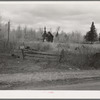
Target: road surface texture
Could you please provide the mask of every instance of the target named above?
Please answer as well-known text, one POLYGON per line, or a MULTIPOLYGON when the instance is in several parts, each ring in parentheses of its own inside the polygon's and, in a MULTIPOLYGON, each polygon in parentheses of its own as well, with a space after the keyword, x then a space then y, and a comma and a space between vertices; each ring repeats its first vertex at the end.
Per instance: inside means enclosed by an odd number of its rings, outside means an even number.
POLYGON ((87 80, 89 79, 84 80, 86 79, 82 80, 75 80, 77 81, 73 80, 69 81, 70 82, 64 81, 58 81, 59 83, 56 83, 57 81, 55 82, 45 82, 35 83, 31 84, 33 83, 29 84, 26 84, 13 87, 12 89, 13 89, 17 90, 15 89, 20 90, 100 90, 100 78, 99 80, 97 79, 98 80, 92 79, 87 80))
POLYGON ((98 69, 98 71, 96 70, 92 70, 90 71, 72 71, 68 72, 64 71, 60 72, 43 72, 27 73, 23 73, 7 74, 1 74, 0 77, 0 90, 100 90, 100 74, 98 69))

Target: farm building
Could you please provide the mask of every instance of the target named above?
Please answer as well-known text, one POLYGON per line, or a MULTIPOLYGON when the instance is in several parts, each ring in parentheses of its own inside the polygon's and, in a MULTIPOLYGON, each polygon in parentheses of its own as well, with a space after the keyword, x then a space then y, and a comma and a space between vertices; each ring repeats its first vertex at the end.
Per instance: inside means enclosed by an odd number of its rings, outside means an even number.
POLYGON ((46 32, 46 27, 44 27, 44 32, 42 36, 43 39, 43 43, 45 41, 49 42, 53 42, 53 39, 54 37, 50 31, 48 32, 46 32))

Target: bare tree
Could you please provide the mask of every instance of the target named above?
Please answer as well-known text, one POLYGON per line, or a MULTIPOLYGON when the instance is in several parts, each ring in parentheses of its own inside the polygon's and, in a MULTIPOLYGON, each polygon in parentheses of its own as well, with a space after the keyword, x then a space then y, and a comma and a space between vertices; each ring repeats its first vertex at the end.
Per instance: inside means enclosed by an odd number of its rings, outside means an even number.
POLYGON ((60 26, 58 26, 56 30, 57 32, 56 33, 56 37, 58 37, 60 29, 60 26))
POLYGON ((9 40, 10 28, 10 21, 8 21, 8 35, 7 44, 9 44, 9 40))

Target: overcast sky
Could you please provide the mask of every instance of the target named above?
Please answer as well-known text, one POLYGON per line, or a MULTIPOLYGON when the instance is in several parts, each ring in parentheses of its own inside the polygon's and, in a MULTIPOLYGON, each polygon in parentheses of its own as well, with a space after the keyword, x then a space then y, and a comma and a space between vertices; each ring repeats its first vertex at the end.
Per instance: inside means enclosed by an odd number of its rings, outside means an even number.
POLYGON ((0 2, 0 13, 4 21, 8 21, 10 18, 11 22, 11 27, 15 27, 17 25, 27 25, 33 28, 37 28, 47 26, 48 30, 48 32, 51 27, 54 32, 59 25, 61 28, 61 30, 63 30, 66 32, 77 31, 75 30, 79 31, 83 34, 85 34, 85 32, 89 31, 91 24, 93 20, 97 29, 98 34, 100 31, 100 2, 98 1, 80 1, 76 1, 54 2, 49 2, 51 1, 43 2, 34 2, 36 1, 31 2, 27 2, 23 1, 25 2, 0 2))

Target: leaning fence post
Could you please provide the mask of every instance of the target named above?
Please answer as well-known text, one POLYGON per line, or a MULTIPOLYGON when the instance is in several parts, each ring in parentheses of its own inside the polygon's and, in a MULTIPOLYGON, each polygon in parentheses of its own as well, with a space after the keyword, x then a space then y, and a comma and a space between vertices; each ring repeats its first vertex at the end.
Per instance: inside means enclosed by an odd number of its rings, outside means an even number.
POLYGON ((24 53, 24 49, 20 50, 22 51, 22 56, 24 61, 25 56, 24 53))
POLYGON ((60 53, 59 63, 60 62, 61 64, 62 60, 64 60, 64 53, 65 55, 64 50, 63 48, 60 53))

